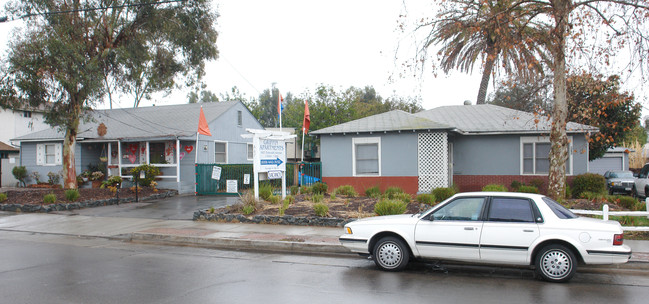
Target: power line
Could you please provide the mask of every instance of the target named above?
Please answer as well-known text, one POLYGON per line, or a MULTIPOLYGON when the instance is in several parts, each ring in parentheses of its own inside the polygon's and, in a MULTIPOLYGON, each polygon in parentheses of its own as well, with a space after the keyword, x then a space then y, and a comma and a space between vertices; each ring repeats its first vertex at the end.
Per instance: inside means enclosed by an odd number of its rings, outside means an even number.
POLYGON ((59 11, 50 12, 34 13, 26 14, 17 18, 11 18, 10 20, 8 16, 0 17, 0 23, 5 22, 11 21, 15 21, 20 19, 24 19, 36 16, 45 16, 63 14, 73 13, 80 12, 87 12, 99 10, 114 9, 143 6, 163 4, 180 2, 184 2, 188 0, 168 0, 164 1, 160 1, 156 2, 144 3, 126 4, 113 6, 84 8, 78 9, 59 11))

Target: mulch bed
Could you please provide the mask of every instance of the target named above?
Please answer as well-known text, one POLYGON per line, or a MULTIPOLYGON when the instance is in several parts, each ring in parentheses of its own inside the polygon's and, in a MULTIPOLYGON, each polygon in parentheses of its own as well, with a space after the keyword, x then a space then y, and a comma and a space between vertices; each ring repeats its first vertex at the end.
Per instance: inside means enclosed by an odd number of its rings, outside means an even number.
MULTIPOLYGON (((4 204, 42 205, 44 196, 52 193, 56 195, 57 199, 57 203, 67 202, 64 189, 56 189, 22 188, 18 190, 11 190, 4 192, 7 196, 7 200, 6 200, 0 204, 4 204)), ((115 198, 116 194, 107 189, 95 188, 82 188, 77 190, 79 190, 80 196, 77 201, 101 200, 115 198)), ((138 197, 146 197, 156 193, 149 187, 144 187, 142 188, 138 188, 138 197)), ((119 189, 119 197, 122 198, 135 197, 135 191, 131 191, 130 189, 119 189)))

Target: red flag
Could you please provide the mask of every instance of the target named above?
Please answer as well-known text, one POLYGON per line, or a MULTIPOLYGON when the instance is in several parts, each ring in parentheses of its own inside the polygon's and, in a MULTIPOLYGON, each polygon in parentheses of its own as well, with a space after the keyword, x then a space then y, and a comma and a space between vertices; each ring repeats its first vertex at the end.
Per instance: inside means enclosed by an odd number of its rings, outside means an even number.
POLYGON ((278 101, 277 108, 278 114, 281 118, 281 113, 283 109, 283 104, 282 106, 283 99, 282 94, 278 92, 278 101))
POLYGON ((202 106, 201 105, 200 112, 198 127, 198 133, 201 134, 209 136, 212 136, 211 132, 210 132, 208 124, 206 120, 202 106))
POLYGON ((303 124, 303 133, 308 133, 308 132, 310 125, 310 114, 308 106, 308 100, 305 100, 305 106, 303 124))

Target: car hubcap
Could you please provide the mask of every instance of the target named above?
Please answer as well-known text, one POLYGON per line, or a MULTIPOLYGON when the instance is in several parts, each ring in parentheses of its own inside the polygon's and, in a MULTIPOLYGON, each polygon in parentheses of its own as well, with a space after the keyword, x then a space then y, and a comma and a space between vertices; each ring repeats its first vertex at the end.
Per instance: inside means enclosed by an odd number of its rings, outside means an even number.
POLYGON ((561 251, 550 251, 543 256, 542 263, 542 271, 552 278, 561 278, 565 276, 570 272, 572 267, 571 263, 570 258, 567 254, 561 251))
POLYGON ((401 250, 398 246, 393 243, 387 243, 382 245, 379 249, 378 254, 378 259, 382 265, 387 268, 392 268, 397 266, 402 258, 402 254, 401 250))

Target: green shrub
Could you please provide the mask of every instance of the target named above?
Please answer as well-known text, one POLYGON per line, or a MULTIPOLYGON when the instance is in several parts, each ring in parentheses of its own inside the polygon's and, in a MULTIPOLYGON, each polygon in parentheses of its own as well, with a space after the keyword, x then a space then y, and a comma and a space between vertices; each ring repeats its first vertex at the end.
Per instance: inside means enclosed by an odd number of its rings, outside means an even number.
POLYGON ((605 200, 606 194, 602 193, 598 193, 587 191, 585 191, 580 193, 579 198, 585 199, 592 200, 602 201, 605 200))
POLYGON ((647 211, 646 202, 639 202, 636 206, 636 211, 647 211))
POLYGON ((323 201, 324 197, 324 195, 322 194, 313 194, 312 199, 313 202, 315 203, 319 203, 323 201))
POLYGON ((532 179, 529 183, 529 185, 537 187, 537 189, 541 189, 543 186, 545 182, 541 179, 535 178, 536 179, 532 179))
POLYGON ((43 197, 43 203, 46 204, 52 204, 56 203, 57 199, 56 195, 54 194, 48 194, 43 197))
POLYGON ((156 167, 148 164, 144 164, 129 170, 132 176, 134 181, 137 180, 140 186, 150 186, 157 176, 161 174, 161 171, 156 167), (144 171, 145 176, 144 179, 139 179, 140 171, 144 171))
POLYGON ((7 194, 3 193, 0 193, 0 202, 3 202, 7 200, 8 199, 7 194))
POLYGON ((251 213, 255 212, 255 207, 250 205, 247 205, 242 208, 242 211, 245 216, 246 215, 253 214, 251 213))
POLYGON ((26 180, 28 176, 27 170, 25 166, 17 166, 12 169, 12 173, 16 180, 18 180, 20 184, 22 184, 23 188, 26 184, 26 180))
POLYGON ((261 183, 259 187, 259 196, 264 200, 269 201, 270 198, 273 194, 273 188, 271 184, 267 183, 261 183))
POLYGON ((324 194, 327 192, 328 188, 327 184, 320 182, 313 184, 310 188, 311 193, 316 194, 324 194))
POLYGON ((407 203, 397 200, 383 199, 374 205, 374 212, 378 215, 391 215, 402 214, 406 211, 407 207, 407 203))
POLYGON ((508 190, 504 185, 496 184, 489 184, 485 186, 482 189, 483 192, 507 192, 508 190))
POLYGON ((295 201, 295 197, 291 195, 284 197, 284 201, 285 205, 286 203, 291 204, 295 201))
POLYGON ((571 189, 570 185, 566 185, 565 188, 565 197, 567 198, 571 198, 573 197, 572 192, 572 187, 571 189))
POLYGON ((637 206, 639 203, 635 198, 628 196, 617 196, 616 199, 619 205, 627 209, 632 210, 636 210, 637 206))
POLYGON ((299 188, 300 190, 299 186, 295 185, 294 185, 290 187, 290 191, 291 195, 295 196, 296 195, 299 193, 299 188))
POLYGON ((302 194, 309 194, 310 192, 310 187, 306 186, 302 186, 301 185, 299 193, 300 192, 302 194))
POLYGON ((374 187, 367 188, 365 191, 366 196, 372 198, 379 198, 381 195, 382 194, 378 186, 374 186, 374 187))
POLYGON ((605 180, 602 175, 590 173, 585 173, 587 174, 582 174, 575 177, 572 184, 572 193, 573 197, 577 198, 582 197, 582 192, 589 192, 597 194, 602 194, 606 193, 606 189, 605 180))
POLYGON ((271 195, 268 200, 271 204, 278 204, 280 200, 280 197, 275 195, 271 195))
POLYGON ((436 202, 440 202, 445 200, 449 198, 455 194, 457 192, 452 188, 437 188, 432 190, 432 194, 433 194, 436 200, 436 202))
POLYGON ((417 195, 416 200, 417 202, 426 204, 431 205, 435 202, 435 196, 432 194, 424 194, 426 193, 417 195))
POLYGON ((410 203, 412 199, 412 197, 410 194, 406 193, 398 193, 393 195, 393 199, 399 200, 404 202, 406 203, 410 203))
POLYGON ((533 193, 538 194, 539 192, 538 188, 535 186, 520 185, 522 186, 518 187, 517 192, 526 193, 533 193))
POLYGON ((403 193, 405 192, 400 188, 398 187, 390 187, 386 189, 387 190, 383 193, 383 197, 384 197, 388 199, 394 199, 396 195, 403 193))
POLYGON ((313 205, 313 207, 314 211, 317 216, 323 217, 327 216, 328 212, 329 212, 329 208, 326 204, 322 203, 317 203, 313 205))
POLYGON ((80 195, 79 191, 75 189, 70 189, 65 191, 65 196, 67 201, 73 202, 79 199, 80 195))
POLYGON ((513 191, 518 191, 519 187, 523 186, 524 185, 520 182, 515 180, 511 182, 510 187, 513 191))
POLYGON ((335 189, 332 194, 341 195, 349 197, 354 197, 358 196, 358 194, 352 185, 344 185, 335 189))
POLYGON ((115 187, 123 182, 122 177, 117 175, 115 175, 108 178, 108 179, 102 182, 101 187, 102 188, 111 187, 115 187))

